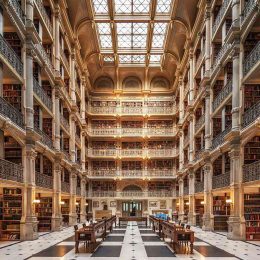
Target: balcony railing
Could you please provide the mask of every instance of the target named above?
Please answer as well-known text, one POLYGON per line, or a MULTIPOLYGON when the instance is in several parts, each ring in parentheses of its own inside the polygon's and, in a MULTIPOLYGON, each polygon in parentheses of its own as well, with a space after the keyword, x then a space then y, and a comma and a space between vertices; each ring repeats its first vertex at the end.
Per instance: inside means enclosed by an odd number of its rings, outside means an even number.
POLYGON ((54 76, 55 74, 55 70, 49 56, 46 52, 43 46, 39 43, 37 44, 35 44, 35 49, 37 50, 39 55, 40 55, 46 66, 51 72, 54 76))
POLYGON ((258 181, 260 180, 260 161, 256 161, 256 162, 249 164, 243 166, 243 182, 258 181))
POLYGON ((120 156, 123 157, 143 157, 145 154, 145 150, 141 149, 121 149, 120 152, 120 156))
POLYGON ((211 149, 213 150, 219 146, 223 143, 224 143, 224 138, 231 130, 232 126, 231 125, 227 127, 226 128, 226 129, 217 135, 212 141, 212 145, 211 149))
POLYGON ((196 132, 202 127, 205 122, 205 115, 203 115, 196 121, 195 126, 195 132, 196 132))
POLYGON ((61 149, 64 155, 66 160, 69 161, 70 161, 70 156, 69 152, 63 149, 61 149))
POLYGON ((52 138, 48 136, 45 132, 40 129, 39 129, 35 124, 34 129, 41 137, 41 142, 46 145, 51 149, 53 149, 53 143, 52 138))
POLYGON ((245 5, 243 11, 241 15, 241 25, 242 27, 245 23, 248 17, 252 15, 251 14, 255 11, 253 10, 256 10, 258 6, 259 8, 259 0, 250 0, 246 2, 245 1, 245 5))
POLYGON ((121 131, 121 135, 126 136, 142 136, 144 132, 144 128, 122 128, 121 131))
POLYGON ((143 176, 143 171, 141 170, 122 170, 122 176, 125 177, 139 177, 143 176))
POLYGON ((33 80, 33 88, 35 93, 46 106, 51 112, 53 107, 53 106, 51 98, 50 98, 42 87, 34 77, 33 80))
POLYGON ((8 0, 8 4, 15 12, 19 18, 22 22, 24 25, 25 23, 26 17, 22 9, 21 4, 17 1, 19 0, 8 0))
POLYGON ((220 50, 217 55, 213 63, 212 70, 212 74, 214 74, 215 70, 227 52, 231 47, 231 44, 227 43, 225 43, 220 50))
POLYGON ((113 157, 117 156, 117 149, 97 149, 93 148, 95 149, 89 149, 89 156, 96 157, 113 157))
POLYGON ((106 127, 102 128, 94 128, 90 129, 90 133, 93 135, 102 136, 111 136, 109 135, 113 136, 117 135, 119 133, 119 129, 117 128, 113 128, 106 127))
POLYGON ((53 178, 52 176, 48 176, 48 175, 37 172, 35 172, 35 180, 36 186, 38 186, 44 188, 53 189, 53 178))
POLYGON ((196 182, 195 185, 195 193, 203 192, 204 190, 204 182, 196 182))
POLYGON ((94 114, 104 114, 108 115, 110 114, 114 115, 112 114, 117 114, 117 108, 115 105, 114 107, 110 106, 89 106, 89 111, 94 114))
POLYGON ((174 111, 173 107, 168 107, 158 106, 156 107, 148 106, 147 109, 148 114, 157 115, 173 114, 174 112, 174 111))
POLYGON ((175 134, 175 132, 173 128, 172 127, 166 128, 166 127, 164 128, 148 128, 147 127, 146 132, 148 136, 171 136, 175 134))
POLYGON ((91 170, 91 174, 90 174, 91 176, 100 177, 115 177, 117 175, 117 171, 114 169, 110 170, 112 169, 102 169, 94 170, 95 169, 91 170))
POLYGON ((53 33, 53 29, 51 21, 48 15, 42 2, 42 0, 35 0, 35 2, 39 10, 40 14, 41 14, 44 21, 47 27, 51 34, 53 33))
POLYGON ((116 195, 116 191, 92 191, 92 197, 115 197, 116 195))
POLYGON ((230 0, 224 0, 221 7, 215 20, 212 28, 212 35, 214 35, 219 27, 222 19, 224 16, 229 6, 230 2, 233 2, 230 0))
POLYGON ((177 151, 176 148, 172 148, 170 149, 148 149, 147 152, 147 156, 150 157, 171 157, 177 155, 177 151))
POLYGON ((231 95, 232 89, 232 81, 229 81, 220 92, 214 100, 212 106, 213 111, 215 111, 219 106, 229 95, 230 93, 231 95))
POLYGON ((144 196, 144 192, 140 191, 124 191, 119 194, 120 195, 123 197, 142 197, 144 196))
POLYGON ((160 191, 148 191, 148 196, 151 197, 172 197, 173 195, 174 194, 170 191, 162 191, 158 190, 160 191))
POLYGON ((173 177, 173 169, 161 169, 163 170, 157 169, 147 169, 147 176, 150 177, 173 177))
POLYGON ((228 187, 230 184, 230 172, 227 173, 223 174, 222 174, 215 176, 213 176, 212 181, 212 188, 215 189, 224 187, 228 187))
POLYGON ((260 59, 260 40, 257 44, 246 58, 245 58, 243 66, 244 76, 246 76, 253 67, 258 63, 259 63, 260 59))
POLYGON ((23 116, 21 112, 14 107, 8 102, 4 99, 5 98, 0 97, 0 114, 1 114, 8 118, 14 123, 18 126, 22 128, 24 128, 23 120, 23 116))
POLYGON ((243 116, 243 121, 242 126, 245 127, 249 125, 254 122, 258 117, 259 119, 260 113, 260 101, 259 101, 246 111, 245 112, 243 116))
POLYGON ((81 187, 76 187, 76 195, 81 196, 81 187))
POLYGON ((9 180, 22 183, 23 181, 23 169, 22 165, 19 165, 8 161, 0 158, 0 179, 9 180))
POLYGON ((201 149, 195 152, 195 161, 199 160, 204 152, 205 151, 205 147, 202 147, 201 149))
POLYGON ((81 139, 79 135, 77 134, 75 134, 75 139, 76 143, 81 144, 81 139))
POLYGON ((69 127, 70 129, 69 124, 69 123, 68 119, 67 119, 62 115, 61 114, 60 119, 61 123, 64 128, 68 131, 69 131, 69 127))
POLYGON ((65 67, 67 67, 68 71, 70 67, 69 66, 69 62, 66 56, 62 50, 61 52, 61 56, 63 61, 65 65, 65 67))
POLYGON ((9 44, 0 33, 0 55, 4 57, 20 76, 23 76, 23 64, 21 60, 9 44))
POLYGON ((189 193, 189 186, 185 186, 183 189, 183 193, 184 195, 188 195, 189 193))
POLYGON ((62 180, 61 185, 61 191, 66 193, 70 193, 70 184, 66 182, 63 182, 62 180))
POLYGON ((141 114, 139 115, 143 114, 143 108, 142 106, 138 107, 139 106, 133 107, 135 106, 131 107, 127 107, 123 106, 121 108, 121 113, 124 114, 130 115, 135 114, 141 114))

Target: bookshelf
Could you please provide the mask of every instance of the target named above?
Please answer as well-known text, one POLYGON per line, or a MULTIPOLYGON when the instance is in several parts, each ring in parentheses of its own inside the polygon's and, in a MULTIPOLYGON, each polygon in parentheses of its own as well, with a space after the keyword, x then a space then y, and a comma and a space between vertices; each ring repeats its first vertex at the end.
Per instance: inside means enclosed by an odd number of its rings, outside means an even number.
POLYGON ((222 132, 222 119, 220 118, 213 118, 213 138, 217 136, 218 134, 222 132))
POLYGON ((70 207, 69 203, 70 203, 69 199, 62 199, 62 202, 64 202, 64 204, 61 204, 61 210, 63 225, 67 225, 66 226, 69 224, 69 215, 70 209, 69 205, 70 207))
POLYGON ((232 109, 232 105, 226 105, 225 108, 225 128, 226 128, 232 124, 232 112, 231 114, 232 109))
POLYGON ((228 223, 227 223, 230 213, 230 204, 227 204, 226 202, 227 196, 215 196, 217 197, 213 197, 213 205, 214 223, 214 231, 228 231, 228 223))
POLYGON ((19 240, 20 238, 20 222, 22 215, 22 190, 18 188, 0 188, 0 239, 1 241, 6 240, 19 240))
POLYGON ((163 190, 170 191, 172 190, 172 182, 170 181, 151 181, 149 182, 148 183, 148 191, 159 191, 163 190))
POLYGON ((112 141, 92 141, 92 145, 91 145, 93 149, 115 149, 116 147, 116 142, 112 141))
POLYGON ((123 121, 121 122, 122 128, 142 128, 143 126, 143 122, 141 121, 123 121))
POLYGON ((52 118, 43 118, 43 129, 44 133, 46 133, 51 139, 52 137, 52 118))
POLYGON ((80 223, 80 215, 81 209, 80 204, 81 206, 80 201, 81 200, 77 200, 76 203, 76 209, 77 219, 77 223, 80 223))
POLYGON ((19 58, 21 58, 21 52, 22 46, 21 41, 17 33, 15 32, 4 32, 4 37, 6 41, 7 41, 19 58))
POLYGON ((244 87, 244 110, 246 111, 250 108, 260 100, 260 84, 245 84, 244 87))
POLYGON ((203 223, 203 219, 204 209, 203 199, 195 199, 195 205, 196 221, 196 226, 202 227, 203 223))
POLYGON ((95 170, 116 170, 116 162, 114 161, 92 161, 92 169, 95 170))
POLYGON ((173 149, 174 146, 173 143, 174 145, 173 141, 149 141, 148 144, 148 149, 173 149))
POLYGON ((114 181, 93 181, 92 184, 92 190, 95 191, 116 191, 116 182, 114 181))
POLYGON ((173 165, 173 160, 149 160, 148 163, 148 169, 153 170, 153 169, 155 170, 172 169, 173 165))
POLYGON ((171 120, 149 120, 148 123, 148 128, 169 128, 173 127, 173 121, 171 120))
POLYGON ((255 240, 260 241, 260 193, 256 193, 252 194, 244 194, 244 215, 246 223, 246 240, 255 240))
POLYGON ((7 101, 18 110, 21 112, 22 106, 22 86, 19 84, 3 84, 3 96, 6 101, 7 101))
POLYGON ((91 123, 92 124, 92 128, 98 128, 96 129, 107 128, 116 128, 116 121, 114 120, 92 120, 91 123))
POLYGON ((222 80, 217 80, 215 84, 214 83, 213 92, 213 97, 216 98, 216 97, 222 89, 224 85, 224 81, 222 80))
POLYGON ((140 161, 122 161, 122 170, 142 170, 142 162, 140 161))
POLYGON ((260 33, 258 32, 250 32, 247 37, 247 38, 244 43, 244 52, 246 58, 259 41, 260 39, 260 33))
POLYGON ((38 221, 39 221, 38 226, 38 231, 41 232, 46 232, 51 231, 52 213, 52 197, 39 197, 40 203, 35 204, 35 211, 38 221))
POLYGON ((255 136, 248 142, 247 143, 244 148, 244 164, 250 164, 256 161, 260 160, 260 136, 255 136))
POLYGON ((41 86, 42 84, 42 87, 46 93, 51 99, 52 96, 52 87, 49 81, 45 80, 43 80, 41 86))
POLYGON ((4 139, 5 139, 4 146, 5 159, 14 163, 18 164, 22 164, 22 149, 18 142, 12 137, 10 136, 5 136, 4 139))

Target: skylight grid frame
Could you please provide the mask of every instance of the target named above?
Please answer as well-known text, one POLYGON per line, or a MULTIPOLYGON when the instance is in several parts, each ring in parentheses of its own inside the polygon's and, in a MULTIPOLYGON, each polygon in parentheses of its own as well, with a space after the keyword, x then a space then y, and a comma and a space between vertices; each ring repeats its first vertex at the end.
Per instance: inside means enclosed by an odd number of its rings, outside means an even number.
POLYGON ((99 36, 100 46, 101 49, 111 49, 113 48, 112 39, 110 23, 97 23, 97 31, 99 36))
POLYGON ((94 13, 99 15, 100 14, 108 14, 108 4, 107 0, 92 0, 93 2, 94 13))
POLYGON ((153 0, 114 0, 115 6, 114 5, 115 14, 121 14, 119 15, 128 14, 148 14, 150 13, 150 9, 151 3, 153 0))
POLYGON ((152 50, 157 49, 163 49, 164 45, 165 38, 167 30, 168 24, 169 23, 156 22, 154 25, 153 31, 152 44, 152 50))

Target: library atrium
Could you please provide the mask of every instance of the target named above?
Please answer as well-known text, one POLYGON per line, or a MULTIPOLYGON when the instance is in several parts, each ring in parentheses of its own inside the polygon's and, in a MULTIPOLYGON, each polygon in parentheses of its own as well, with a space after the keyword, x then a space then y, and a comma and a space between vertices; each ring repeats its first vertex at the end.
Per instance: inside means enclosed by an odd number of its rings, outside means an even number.
POLYGON ((0 260, 85 259, 138 260, 175 259, 227 259, 260 260, 260 0, 0 0, 0 260))

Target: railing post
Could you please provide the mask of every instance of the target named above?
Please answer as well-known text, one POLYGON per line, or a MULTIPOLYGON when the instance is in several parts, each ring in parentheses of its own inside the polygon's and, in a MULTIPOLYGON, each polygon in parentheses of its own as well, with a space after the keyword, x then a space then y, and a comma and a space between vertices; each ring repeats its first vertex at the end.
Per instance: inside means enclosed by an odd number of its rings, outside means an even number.
POLYGON ((77 221, 76 206, 76 193, 77 175, 75 169, 72 169, 71 173, 70 174, 70 204, 69 221, 69 225, 75 225, 77 221))
POLYGON ((86 186, 86 179, 87 178, 83 177, 81 179, 81 196, 80 205, 81 203, 80 210, 81 208, 80 215, 80 221, 81 223, 85 223, 86 221, 86 188, 85 190, 86 186))
POLYGON ((191 225, 195 225, 196 223, 195 205, 195 175, 192 169, 189 173, 188 178, 189 176, 189 208, 188 219, 188 223, 191 225))
POLYGON ((184 197, 183 199, 184 191, 184 182, 182 178, 180 178, 179 181, 179 209, 178 220, 183 221, 184 219, 184 197))

